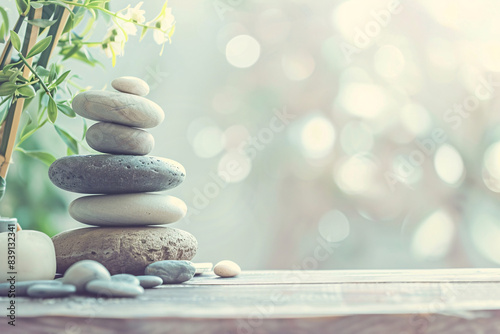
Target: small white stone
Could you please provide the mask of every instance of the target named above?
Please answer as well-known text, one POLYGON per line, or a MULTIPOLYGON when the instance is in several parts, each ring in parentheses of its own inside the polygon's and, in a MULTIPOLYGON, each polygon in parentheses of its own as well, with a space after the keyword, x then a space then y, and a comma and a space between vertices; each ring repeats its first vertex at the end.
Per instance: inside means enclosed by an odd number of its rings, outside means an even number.
POLYGON ((56 269, 56 256, 53 242, 47 235, 39 231, 27 230, 22 230, 15 233, 15 238, 12 233, 6 232, 0 233, 0 283, 7 282, 9 277, 13 275, 8 272, 16 272, 15 277, 16 281, 47 280, 51 280, 55 277, 56 269), (8 257, 15 255, 15 260, 8 257))
POLYGON ((88 282, 95 280, 112 280, 109 272, 103 265, 96 261, 90 260, 83 260, 73 264, 73 265, 69 267, 64 276, 63 281, 64 284, 71 284, 75 286, 78 292, 84 292, 86 286, 88 282))
POLYGON ((215 265, 214 269, 214 273, 219 276, 222 277, 233 277, 238 275, 241 273, 241 269, 238 264, 232 261, 226 260, 222 261, 221 261, 215 265))
POLYGON ((114 79, 111 84, 113 88, 121 92, 142 96, 147 96, 150 90, 148 84, 143 80, 135 77, 129 76, 126 76, 114 79))

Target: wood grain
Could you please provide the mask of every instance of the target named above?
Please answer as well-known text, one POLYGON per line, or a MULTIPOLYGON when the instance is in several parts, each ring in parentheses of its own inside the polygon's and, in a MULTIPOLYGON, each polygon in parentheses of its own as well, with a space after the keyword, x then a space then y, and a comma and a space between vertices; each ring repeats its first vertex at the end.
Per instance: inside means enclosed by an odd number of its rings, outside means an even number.
MULTIPOLYGON (((16 300, 18 316, 18 328, 28 332, 45 333, 257 333, 394 333, 497 333, 500 328, 500 277, 498 269, 479 270, 466 270, 424 271, 400 271, 399 276, 389 271, 273 271, 248 271, 233 279, 220 279, 213 275, 201 275, 184 284, 164 286, 146 291, 144 296, 134 299, 99 299, 79 295, 64 299, 40 299, 20 298, 16 300), (433 281, 423 282, 407 282, 409 277, 432 277, 433 281), (304 281, 281 282, 282 278, 300 274, 304 281), (375 276, 392 277, 391 282, 375 281, 375 276), (356 282, 349 281, 353 276, 357 277, 356 282)), ((8 299, 4 297, 0 299, 0 308, 4 309, 8 299)), ((0 333, 7 328, 5 319, 0 324, 0 333)))

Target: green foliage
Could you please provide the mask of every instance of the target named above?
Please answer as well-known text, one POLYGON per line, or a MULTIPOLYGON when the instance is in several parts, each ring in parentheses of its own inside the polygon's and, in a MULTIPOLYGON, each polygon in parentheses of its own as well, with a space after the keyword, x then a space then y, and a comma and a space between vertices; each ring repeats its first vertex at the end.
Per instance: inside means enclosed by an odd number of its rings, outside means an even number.
MULTIPOLYGON (((47 124, 54 129, 57 136, 64 145, 66 154, 79 154, 82 149, 91 150, 84 142, 88 124, 83 120, 83 134, 76 137, 61 127, 62 118, 76 118, 77 116, 71 106, 74 95, 83 90, 75 81, 79 78, 64 66, 67 60, 71 59, 79 61, 91 66, 105 66, 92 56, 91 50, 97 48, 106 53, 114 67, 117 57, 123 55, 123 50, 129 37, 139 32, 141 41, 149 30, 153 30, 155 42, 163 46, 170 39, 175 27, 173 17, 167 9, 166 1, 160 12, 153 20, 146 22, 140 3, 134 7, 128 6, 118 11, 111 11, 110 0, 15 0, 19 17, 14 26, 10 28, 7 12, 4 7, 0 6, 0 44, 10 37, 10 43, 5 44, 5 54, 11 54, 11 59, 1 59, 0 66, 0 125, 11 126, 13 106, 20 98, 25 99, 22 121, 17 135, 15 149, 24 158, 34 158, 49 166, 56 158, 54 154, 45 151, 42 140, 28 140, 47 124), (106 34, 92 41, 97 21, 102 19, 110 25, 106 34), (29 50, 29 42, 33 31, 38 31, 37 41, 29 50), (52 53, 59 53, 59 62, 49 61, 52 53), (35 10, 42 11, 41 17, 35 18, 35 10), (62 19, 69 10, 68 20, 64 24, 62 19), (24 35, 20 31, 24 21, 26 25, 24 35), (57 35, 63 23, 62 36, 57 35)), ((22 163, 15 166, 23 169, 18 175, 29 175, 31 168, 22 163)), ((11 205, 25 205, 12 199, 11 205)), ((58 148, 50 141, 51 149, 58 148)), ((16 212, 11 214, 19 217, 20 213, 16 212)), ((19 189, 24 189, 20 181, 19 189)), ((2 192, 0 179, 0 197, 2 192)), ((31 202, 26 205, 35 205, 31 202)))

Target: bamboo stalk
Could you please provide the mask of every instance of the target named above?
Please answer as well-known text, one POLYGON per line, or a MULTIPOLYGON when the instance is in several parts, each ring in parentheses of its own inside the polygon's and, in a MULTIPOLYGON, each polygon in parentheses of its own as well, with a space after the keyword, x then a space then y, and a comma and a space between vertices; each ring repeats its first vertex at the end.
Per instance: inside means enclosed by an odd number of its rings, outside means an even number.
MULTIPOLYGON (((13 114, 10 129, 4 129, 3 137, 7 135, 7 143, 4 155, 0 155, 0 177, 5 179, 7 174, 14 148, 21 115, 24 105, 24 99, 20 98, 10 106, 14 110, 9 109, 9 114, 13 114)), ((59 26, 56 32, 55 36, 53 36, 50 54, 53 52, 61 36, 70 14, 69 9, 64 9, 59 26)), ((39 27, 33 25, 30 34, 26 55, 36 42, 39 32, 39 27)), ((35 10, 33 18, 37 19, 42 17, 43 7, 35 10)), ((30 74, 30 69, 25 65, 23 72, 23 77, 27 78, 30 74)), ((32 66, 33 58, 27 60, 30 65, 32 66)), ((6 138, 1 138, 2 143, 6 138)), ((73 9, 73 5, 69 8, 73 9)))
MULTIPOLYGON (((0 157, 0 177, 5 179, 10 165, 16 137, 22 112, 24 105, 24 98, 20 98, 14 103, 13 103, 9 109, 9 114, 13 114, 10 129, 5 128, 3 136, 9 136, 6 138, 2 138, 2 142, 7 138, 7 143, 4 155, 0 157)), ((32 26, 26 51, 28 53, 36 42, 39 32, 39 26, 32 26)), ((33 19, 37 19, 41 18, 43 8, 34 9, 33 19)), ((30 70, 28 66, 25 66, 23 70, 23 77, 27 78, 30 74, 30 70)), ((33 63, 33 57, 27 60, 30 65, 33 63)))
MULTIPOLYGON (((9 63, 11 55, 12 46, 11 39, 9 38, 4 48, 1 56, 0 57, 0 69, 1 69, 6 65, 9 63)), ((17 21, 15 26, 14 27, 13 32, 14 30, 17 34, 18 33, 25 18, 25 16, 20 16, 17 21)))

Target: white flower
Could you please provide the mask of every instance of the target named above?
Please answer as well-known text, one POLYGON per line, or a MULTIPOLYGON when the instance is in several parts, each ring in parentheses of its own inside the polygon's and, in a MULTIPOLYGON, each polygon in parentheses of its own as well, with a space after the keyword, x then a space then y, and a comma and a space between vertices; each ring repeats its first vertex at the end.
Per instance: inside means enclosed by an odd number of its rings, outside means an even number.
POLYGON ((145 22, 145 17, 144 15, 145 11, 140 9, 143 3, 144 2, 139 2, 136 6, 132 8, 128 7, 122 11, 126 11, 122 14, 117 14, 122 18, 126 20, 132 20, 133 22, 124 22, 120 25, 127 35, 136 35, 137 31, 137 26, 133 23, 135 22, 141 24, 145 22))
POLYGON ((104 40, 109 42, 104 45, 104 52, 108 58, 113 58, 113 52, 115 56, 122 56, 124 52, 124 49, 126 38, 122 30, 115 25, 109 28, 104 40))
POLYGON ((141 24, 145 22, 145 15, 144 17, 145 10, 141 10, 140 7, 142 6, 143 2, 139 2, 134 8, 128 8, 128 9, 125 15, 130 19, 136 22, 141 24))
POLYGON ((155 30, 154 31, 154 36, 153 36, 156 43, 161 45, 170 40, 168 34, 173 26, 175 21, 175 19, 171 12, 171 8, 167 8, 165 12, 161 19, 157 22, 156 23, 156 27, 160 28, 155 30))

